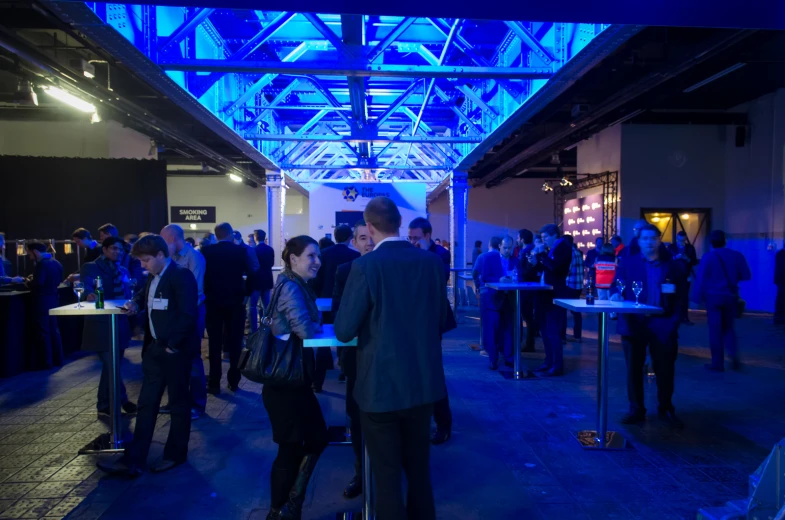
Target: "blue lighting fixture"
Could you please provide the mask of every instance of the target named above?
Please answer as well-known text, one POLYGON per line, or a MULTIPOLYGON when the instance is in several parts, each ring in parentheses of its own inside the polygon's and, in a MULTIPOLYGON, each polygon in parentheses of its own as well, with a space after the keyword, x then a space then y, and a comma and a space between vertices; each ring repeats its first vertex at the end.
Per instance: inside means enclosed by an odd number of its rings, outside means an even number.
POLYGON ((300 183, 354 181, 369 175, 380 181, 425 182, 435 188, 465 157, 532 98, 568 62, 609 26, 592 24, 347 15, 181 7, 86 3, 103 23, 114 28, 182 88, 278 167, 300 183))

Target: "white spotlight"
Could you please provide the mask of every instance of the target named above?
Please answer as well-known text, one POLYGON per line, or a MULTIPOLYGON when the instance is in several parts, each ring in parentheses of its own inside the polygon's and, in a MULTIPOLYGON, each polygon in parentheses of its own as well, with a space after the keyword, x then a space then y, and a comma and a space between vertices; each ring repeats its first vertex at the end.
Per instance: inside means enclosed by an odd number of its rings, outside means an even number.
POLYGON ((93 105, 61 89, 54 87, 49 86, 44 87, 44 91, 51 96, 81 111, 89 113, 95 113, 97 108, 93 105))
POLYGON ((230 180, 234 181, 235 182, 242 182, 242 178, 240 176, 230 173, 229 176, 230 180))

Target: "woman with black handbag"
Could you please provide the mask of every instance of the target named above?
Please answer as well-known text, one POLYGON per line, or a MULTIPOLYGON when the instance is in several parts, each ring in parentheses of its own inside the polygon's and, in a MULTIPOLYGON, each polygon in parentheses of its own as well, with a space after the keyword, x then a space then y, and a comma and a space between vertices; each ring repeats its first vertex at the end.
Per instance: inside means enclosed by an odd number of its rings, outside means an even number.
POLYGON ((297 236, 288 241, 282 254, 285 269, 279 276, 274 291, 269 326, 278 343, 284 343, 290 355, 280 356, 273 375, 263 386, 262 396, 271 424, 274 442, 278 444, 278 453, 271 470, 271 508, 267 520, 300 519, 307 486, 319 458, 328 443, 327 428, 320 406, 311 388, 315 364, 313 349, 303 348, 303 341, 321 331, 320 318, 315 295, 306 282, 315 277, 321 264, 317 242, 309 236, 297 236))

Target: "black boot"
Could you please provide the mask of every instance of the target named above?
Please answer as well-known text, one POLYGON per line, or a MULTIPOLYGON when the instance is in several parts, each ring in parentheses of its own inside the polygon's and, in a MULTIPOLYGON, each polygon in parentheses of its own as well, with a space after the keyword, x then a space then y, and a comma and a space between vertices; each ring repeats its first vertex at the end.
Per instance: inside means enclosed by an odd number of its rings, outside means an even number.
POLYGON ((266 517, 266 520, 280 520, 281 516, 281 513, 279 509, 277 509, 271 508, 271 509, 266 517))
POLYGON ((295 482, 290 492, 288 502, 281 508, 280 515, 281 520, 300 520, 302 506, 304 501, 308 483, 319 459, 319 455, 309 454, 303 457, 295 482))

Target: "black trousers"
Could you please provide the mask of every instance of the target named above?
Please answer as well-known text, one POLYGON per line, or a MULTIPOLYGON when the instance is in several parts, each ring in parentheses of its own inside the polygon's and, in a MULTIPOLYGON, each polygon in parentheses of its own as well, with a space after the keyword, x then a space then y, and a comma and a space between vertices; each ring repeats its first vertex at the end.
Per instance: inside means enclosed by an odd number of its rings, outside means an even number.
POLYGON ((398 411, 379 413, 361 411, 362 426, 375 482, 377 520, 436 520, 435 507, 430 475, 429 455, 430 445, 430 418, 432 414, 432 405, 428 404, 398 411), (402 471, 406 476, 408 485, 407 500, 405 504, 402 486, 402 471))
POLYGON ((561 298, 561 295, 557 296, 543 290, 543 294, 538 295, 537 304, 537 312, 546 356, 544 364, 557 370, 563 370, 563 345, 561 339, 561 335, 562 325, 566 319, 566 309, 553 304, 553 298, 561 298))
POLYGON ((34 368, 50 368, 53 366, 62 366, 64 359, 63 347, 56 316, 50 316, 47 308, 35 308, 34 325, 36 350, 34 368))
POLYGON ((206 303, 206 327, 209 338, 209 364, 210 368, 209 381, 210 385, 219 385, 222 375, 222 350, 229 353, 230 365, 227 377, 229 385, 235 385, 239 383, 241 376, 238 368, 238 364, 242 343, 245 319, 245 308, 242 301, 238 301, 236 304, 222 305, 208 301, 206 303))
POLYGON ((433 418, 439 431, 451 432, 452 420, 452 416, 446 387, 445 390, 445 397, 442 399, 434 403, 433 408, 433 418))
POLYGON ((143 381, 138 403, 138 408, 134 438, 126 453, 127 462, 142 466, 146 463, 164 390, 168 390, 169 405, 171 412, 170 428, 163 455, 163 459, 181 463, 187 459, 191 422, 191 399, 189 389, 190 371, 193 357, 191 352, 168 353, 164 347, 154 343, 145 348, 142 361, 143 381))
POLYGON ((776 297, 775 304, 774 320, 775 324, 785 324, 785 285, 777 286, 777 293, 776 297))
POLYGON ((535 317, 535 302, 536 294, 526 293, 521 295, 521 316, 526 325, 524 351, 534 351, 535 345, 535 340, 538 330, 537 321, 535 317))
MULTIPOLYGON (((582 316, 581 312, 571 311, 573 318, 573 337, 576 339, 582 339, 582 316)), ((579 299, 582 293, 582 289, 567 288, 568 294, 567 298, 574 299, 579 299)), ((565 309, 564 318, 565 318, 562 323, 561 336, 562 339, 566 339, 566 332, 567 326, 566 311, 565 309)))
POLYGON ((334 367, 332 352, 330 347, 315 348, 315 366, 313 380, 313 386, 316 388, 321 389, 325 380, 327 370, 332 370, 334 367))
POLYGON ((363 450, 362 443, 362 428, 359 408, 356 401, 353 396, 353 392, 356 382, 354 379, 347 377, 346 384, 346 413, 349 418, 351 433, 351 441, 353 450, 355 457, 355 473, 358 477, 362 477, 362 454, 363 450))
POLYGON ((659 411, 668 411, 673 409, 672 398, 674 390, 675 364, 678 348, 676 339, 665 341, 660 340, 652 331, 638 336, 622 336, 622 342, 627 368, 627 390, 631 413, 645 413, 644 380, 643 366, 646 360, 647 346, 650 355, 654 372, 656 377, 659 411))

